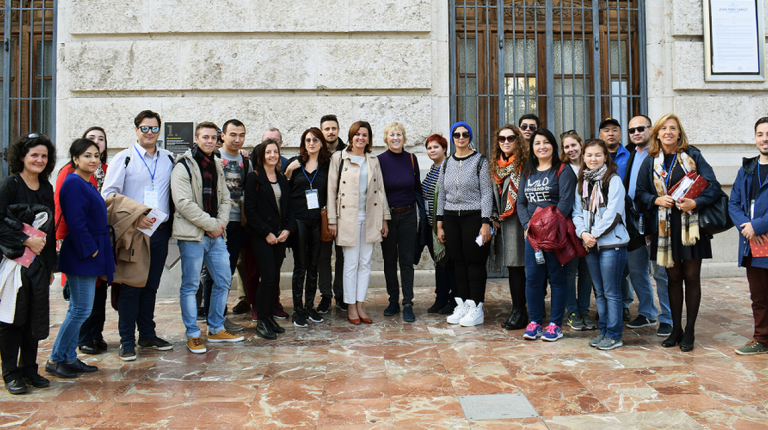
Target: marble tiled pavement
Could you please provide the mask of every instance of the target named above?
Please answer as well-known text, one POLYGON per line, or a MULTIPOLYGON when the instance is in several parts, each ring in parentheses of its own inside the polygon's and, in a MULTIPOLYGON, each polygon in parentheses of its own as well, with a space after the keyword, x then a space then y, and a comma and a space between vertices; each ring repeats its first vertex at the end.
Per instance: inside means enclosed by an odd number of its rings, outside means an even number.
MULTIPOLYGON (((706 279, 694 351, 684 354, 676 348, 664 349, 653 328, 624 331, 624 347, 603 353, 586 345, 593 332, 575 332, 565 328, 565 338, 553 343, 521 340, 522 331, 509 332, 500 327, 510 305, 505 281, 489 281, 485 325, 469 329, 446 325, 444 316, 425 314, 434 297, 429 288, 416 288, 416 323, 403 323, 400 316, 382 317, 388 299, 384 289, 370 290, 367 309, 375 324, 354 326, 346 322, 346 314, 336 309, 326 315, 326 321, 303 329, 282 321, 288 332, 270 343, 255 336, 250 319, 234 315, 233 320, 247 325, 245 342, 230 345, 208 344, 209 353, 195 356, 186 350, 178 300, 157 300, 157 334, 174 344, 172 352, 140 351, 136 362, 124 363, 117 356, 116 313, 108 308, 105 336, 111 348, 104 355, 79 357, 101 370, 71 381, 51 377, 51 387, 17 397, 0 390, 0 427, 25 428, 96 428, 421 429, 768 429, 768 355, 741 357, 732 352, 752 336, 752 319, 746 278, 706 279), (461 407, 459 396, 516 393, 524 394, 538 414, 537 418, 468 421, 461 407)), ((52 295, 51 336, 41 344, 38 363, 45 363, 67 307, 57 287, 52 295)), ((282 291, 283 304, 290 304, 289 291, 282 291)))

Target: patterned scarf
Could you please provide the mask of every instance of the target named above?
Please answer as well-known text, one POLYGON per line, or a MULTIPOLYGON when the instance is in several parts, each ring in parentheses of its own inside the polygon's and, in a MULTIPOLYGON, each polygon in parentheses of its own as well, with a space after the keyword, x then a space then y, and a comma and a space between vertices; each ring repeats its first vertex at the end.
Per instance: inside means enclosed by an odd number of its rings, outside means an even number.
MULTIPOLYGON (((679 164, 686 174, 690 171, 696 172, 696 162, 684 152, 678 153, 672 165, 667 172, 664 165, 664 152, 660 150, 658 156, 653 159, 653 180, 658 196, 668 195, 666 180, 674 169, 675 165, 679 164)), ((657 264, 667 268, 673 267, 674 263, 671 246, 671 222, 669 222, 671 214, 671 208, 658 207, 658 214, 657 264)), ((685 247, 694 245, 699 238, 698 212, 690 214, 683 212, 681 216, 682 234, 682 243, 685 247)))
POLYGON ((598 169, 594 170, 584 170, 583 176, 582 193, 582 208, 589 212, 589 218, 587 228, 590 232, 596 218, 600 218, 599 207, 605 207, 607 198, 603 194, 603 182, 605 174, 607 171, 607 167, 605 164, 598 169))
POLYGON ((196 146, 193 151, 193 156, 200 168, 202 179, 202 190, 203 210, 211 216, 215 218, 217 214, 218 205, 216 193, 217 186, 216 181, 217 175, 215 163, 212 156, 208 156, 196 146))
POLYGON ((102 166, 103 166, 100 162, 97 169, 93 174, 97 182, 97 189, 101 192, 103 184, 105 177, 105 173, 102 166))
POLYGON ((510 156, 508 160, 505 160, 503 155, 499 157, 496 171, 492 175, 497 187, 497 191, 505 202, 503 212, 499 215, 499 219, 503 220, 516 213, 516 205, 517 195, 520 179, 520 168, 515 169, 514 155, 510 156), (504 192, 504 183, 507 177, 510 177, 509 184, 505 199, 504 192))

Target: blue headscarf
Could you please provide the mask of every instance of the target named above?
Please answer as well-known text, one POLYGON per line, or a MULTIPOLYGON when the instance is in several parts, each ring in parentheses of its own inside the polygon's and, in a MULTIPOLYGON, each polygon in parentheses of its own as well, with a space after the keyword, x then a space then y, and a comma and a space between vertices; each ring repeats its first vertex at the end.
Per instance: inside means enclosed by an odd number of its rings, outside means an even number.
POLYGON ((468 131, 470 135, 470 139, 469 143, 471 144, 473 137, 473 133, 471 128, 468 123, 462 122, 458 122, 451 126, 451 131, 450 135, 452 140, 454 131, 457 127, 465 127, 468 131))

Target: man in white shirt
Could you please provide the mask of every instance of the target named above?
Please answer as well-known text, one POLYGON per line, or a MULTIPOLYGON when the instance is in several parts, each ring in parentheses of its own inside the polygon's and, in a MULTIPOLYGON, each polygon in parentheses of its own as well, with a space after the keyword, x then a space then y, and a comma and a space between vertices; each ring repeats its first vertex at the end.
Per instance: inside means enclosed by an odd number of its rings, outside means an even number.
MULTIPOLYGON (((142 288, 121 284, 118 302, 118 327, 121 339, 119 357, 125 361, 136 360, 135 343, 135 329, 139 331, 139 347, 170 351, 172 344, 156 336, 154 317, 155 299, 168 251, 168 244, 171 233, 169 220, 172 215, 170 207, 170 179, 173 166, 173 157, 171 153, 157 146, 161 123, 160 115, 150 110, 146 110, 139 113, 134 120, 137 143, 119 153, 113 158, 104 180, 102 195, 105 199, 113 193, 117 193, 163 212, 166 216, 154 222, 161 223, 150 239, 150 253, 151 257, 146 284, 142 288)), ((139 222, 139 228, 151 228, 154 224, 147 216, 139 222)))

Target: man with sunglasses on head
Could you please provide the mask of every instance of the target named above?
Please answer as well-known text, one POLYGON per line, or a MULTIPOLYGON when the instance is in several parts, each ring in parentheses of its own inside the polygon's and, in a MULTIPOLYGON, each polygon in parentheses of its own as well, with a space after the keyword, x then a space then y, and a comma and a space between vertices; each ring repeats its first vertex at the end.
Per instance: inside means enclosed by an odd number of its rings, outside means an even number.
POLYGON ((520 129, 527 143, 528 142, 532 134, 540 127, 540 123, 539 119, 536 115, 532 114, 525 114, 520 117, 518 122, 518 126, 520 129))
POLYGON ((120 338, 119 357, 125 361, 136 360, 135 343, 135 329, 139 331, 138 345, 143 348, 150 348, 160 350, 171 350, 173 345, 156 335, 154 317, 155 300, 168 251, 168 244, 171 233, 169 222, 172 215, 170 207, 170 179, 173 168, 173 155, 156 144, 160 134, 161 119, 159 114, 150 110, 144 110, 135 117, 134 121, 137 143, 118 153, 111 161, 112 168, 108 169, 103 184, 102 195, 105 199, 110 195, 116 193, 162 212, 165 216, 154 221, 146 216, 138 222, 138 228, 151 229, 155 223, 159 224, 149 240, 150 250, 150 264, 145 285, 135 285, 121 284, 118 301, 118 327, 120 338))
MULTIPOLYGON (((670 336, 672 329, 672 321, 667 286, 666 269, 657 265, 655 261, 650 260, 650 247, 646 244, 644 227, 641 223, 642 215, 638 213, 634 201, 639 170, 641 165, 647 156, 647 151, 649 147, 652 124, 651 119, 644 115, 636 115, 629 121, 628 134, 630 142, 628 151, 629 155, 626 174, 623 179, 625 188, 629 198, 625 212, 632 221, 627 223, 630 234, 630 242, 628 247, 627 262, 629 277, 639 301, 639 315, 626 326, 633 329, 654 326, 658 314, 659 326, 657 332, 657 336, 670 336), (655 305, 653 293, 649 272, 652 273, 657 285, 657 292, 661 309, 660 315, 655 305)), ((633 300, 632 289, 628 288, 623 290, 625 304, 633 300)))

